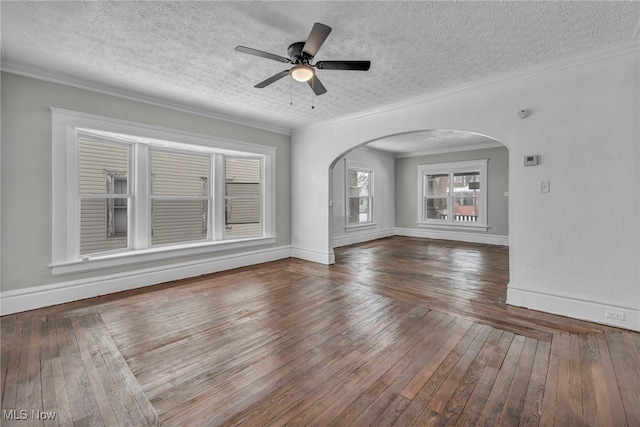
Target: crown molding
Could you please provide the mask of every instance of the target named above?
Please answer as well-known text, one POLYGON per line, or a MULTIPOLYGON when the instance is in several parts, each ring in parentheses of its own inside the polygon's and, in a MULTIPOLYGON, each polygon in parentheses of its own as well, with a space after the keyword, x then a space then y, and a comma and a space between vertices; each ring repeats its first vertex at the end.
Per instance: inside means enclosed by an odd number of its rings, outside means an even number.
POLYGON ((67 74, 46 68, 8 60, 3 57, 0 69, 5 72, 45 81, 64 85, 99 93, 157 106, 214 119, 286 135, 291 135, 293 129, 272 125, 264 122, 252 120, 201 108, 182 103, 171 101, 158 97, 146 95, 135 91, 125 90, 112 85, 108 85, 80 77, 67 74))
MULTIPOLYGON (((593 48, 577 53, 545 61, 520 69, 503 73, 498 73, 482 79, 476 80, 460 85, 437 90, 427 94, 396 102, 362 112, 292 129, 292 136, 313 129, 350 121, 417 105, 440 98, 475 90, 495 87, 510 82, 543 74, 582 66, 634 53, 640 52, 640 41, 637 37, 633 39, 603 47, 593 48)), ((635 32, 636 36, 640 30, 640 20, 635 32)))

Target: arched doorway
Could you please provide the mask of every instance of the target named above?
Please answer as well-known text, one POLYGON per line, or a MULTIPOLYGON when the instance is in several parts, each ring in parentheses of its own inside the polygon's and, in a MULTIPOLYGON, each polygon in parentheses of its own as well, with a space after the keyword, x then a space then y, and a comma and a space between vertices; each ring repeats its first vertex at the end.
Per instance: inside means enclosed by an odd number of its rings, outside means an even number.
MULTIPOLYGON (((335 158, 329 168, 330 213, 329 217, 330 249, 393 235, 404 235, 504 245, 508 245, 508 207, 509 155, 507 147, 493 138, 473 132, 457 130, 427 129, 384 136, 355 146, 335 158), (423 203, 434 203, 434 197, 427 197, 422 186, 419 170, 436 165, 443 167, 459 165, 472 166, 474 161, 486 161, 487 169, 481 183, 479 172, 451 172, 451 186, 449 211, 438 209, 437 220, 428 219, 423 203), (484 210, 484 216, 478 216, 479 207, 484 210), (467 181, 474 181, 470 189, 467 181), (479 206, 480 199, 485 206, 479 206)), ((442 176, 441 183, 449 179, 442 176)))

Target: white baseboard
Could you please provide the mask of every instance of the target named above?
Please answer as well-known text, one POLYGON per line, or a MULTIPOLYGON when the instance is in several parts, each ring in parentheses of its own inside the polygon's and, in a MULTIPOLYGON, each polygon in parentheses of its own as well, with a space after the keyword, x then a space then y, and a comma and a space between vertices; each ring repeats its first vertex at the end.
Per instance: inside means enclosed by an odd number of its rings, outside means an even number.
POLYGON ((369 241, 396 235, 393 229, 388 229, 386 230, 377 230, 365 232, 354 232, 350 234, 338 236, 333 238, 333 247, 340 247, 369 241))
POLYGON ((291 257, 298 258, 304 260, 328 265, 335 263, 335 254, 333 251, 329 252, 324 252, 296 247, 291 247, 291 257))
POLYGON ((488 234, 473 233, 457 231, 447 230, 419 229, 395 227, 395 235, 410 237, 427 238, 449 240, 477 243, 496 245, 507 246, 509 245, 509 236, 488 234))
POLYGON ((0 314, 5 315, 79 300, 181 279, 258 264, 291 257, 291 246, 285 246, 259 250, 195 261, 170 264, 157 267, 122 273, 112 274, 16 290, 0 292, 0 314))
POLYGON ((640 309, 622 306, 618 304, 598 301, 598 302, 577 299, 573 297, 521 289, 509 284, 507 292, 507 304, 544 312, 627 329, 640 332, 640 309), (616 320, 604 317, 607 310, 624 314, 624 320, 616 320))

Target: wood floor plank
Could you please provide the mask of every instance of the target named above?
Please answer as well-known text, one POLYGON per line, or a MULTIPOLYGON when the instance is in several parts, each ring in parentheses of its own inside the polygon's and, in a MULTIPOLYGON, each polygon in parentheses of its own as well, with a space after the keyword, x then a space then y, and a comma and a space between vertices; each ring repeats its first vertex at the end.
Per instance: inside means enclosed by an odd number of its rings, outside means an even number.
POLYGON ((71 319, 76 335, 80 352, 84 367, 86 371, 91 390, 95 398, 99 413, 103 424, 108 425, 115 425, 120 424, 117 419, 115 412, 111 406, 109 398, 99 374, 94 360, 95 352, 92 347, 94 346, 93 340, 90 340, 91 334, 86 332, 80 323, 80 320, 76 317, 71 319))
POLYGON ((397 317, 393 316, 394 312, 389 312, 390 316, 387 322, 376 325, 375 329, 370 336, 376 339, 356 341, 357 347, 348 346, 349 353, 344 354, 339 350, 335 353, 327 352, 320 348, 319 350, 329 356, 324 363, 319 363, 303 375, 273 391, 267 398, 254 404, 241 414, 229 420, 228 425, 252 425, 263 424, 276 417, 290 406, 297 404, 301 401, 309 390, 313 390, 321 384, 323 378, 331 378, 355 360, 373 349, 377 349, 394 336, 408 324, 414 322, 415 316, 411 315, 413 310, 417 314, 423 311, 414 308, 404 313, 399 312, 397 317), (274 400, 279 405, 273 405, 274 400))
MULTIPOLYGON (((137 380, 131 372, 101 319, 99 315, 93 315, 93 336, 103 355, 103 360, 115 382, 122 385, 119 389, 124 397, 123 402, 130 402, 131 406, 130 413, 139 412, 142 419, 146 421, 146 425, 153 426, 161 426, 162 422, 137 380)), ((131 418, 135 421, 138 417, 135 416, 131 418)))
POLYGON ((506 427, 518 425, 522 414, 534 360, 538 343, 538 340, 530 338, 525 338, 525 340, 510 387, 505 399, 499 421, 497 425, 506 427))
POLYGON ((627 332, 620 332, 616 333, 606 333, 605 336, 608 346, 613 366, 618 383, 627 423, 632 426, 636 425, 640 425, 640 397, 640 364, 638 354, 631 341, 626 340, 627 332))
POLYGON ((498 344, 489 361, 483 370, 481 375, 458 420, 455 426, 474 426, 478 425, 477 421, 480 416, 494 384, 495 380, 499 373, 504 360, 514 338, 514 334, 510 332, 504 331, 499 340, 498 344))
MULTIPOLYGON (((11 357, 12 351, 15 352, 13 346, 5 345, 0 347, 0 403, 4 401, 4 395, 7 383, 7 377, 9 369, 9 361, 11 357)), ((15 317, 5 317, 4 319, 0 317, 0 338, 6 342, 13 342, 15 335, 15 317)))
MULTIPOLYGON (((469 322, 456 319, 459 326, 449 320, 445 330, 437 329, 434 334, 425 335, 428 342, 428 348, 415 347, 416 354, 412 351, 405 356, 404 360, 397 364, 380 379, 388 386, 382 392, 371 401, 362 399, 358 399, 353 405, 366 408, 358 414, 352 408, 348 408, 347 412, 358 416, 353 422, 357 425, 367 425, 372 423, 387 409, 388 405, 413 383, 416 388, 421 388, 446 356, 453 348, 471 326, 469 322), (423 367, 415 363, 416 358, 427 361, 423 367)), ((448 315, 448 320, 453 319, 448 315)))
POLYGON ((37 322, 37 317, 32 318, 25 318, 23 323, 22 334, 22 345, 19 363, 17 370, 16 399, 14 407, 9 409, 22 410, 28 410, 30 404, 29 389, 29 370, 30 360, 32 360, 32 329, 35 322, 37 322))
POLYGON ((482 348, 465 374, 458 384, 456 389, 446 406, 445 410, 438 419, 442 422, 454 426, 468 402, 475 388, 481 377, 483 371, 491 359, 492 356, 496 350, 503 331, 493 328, 482 348))
POLYGON ((500 418, 507 396, 512 384, 526 339, 522 336, 515 336, 511 343, 491 390, 480 415, 478 422, 481 425, 498 425, 500 418))
POLYGON ((613 425, 628 425, 620 391, 620 387, 617 381, 615 371, 612 360, 612 354, 610 351, 608 343, 604 334, 596 334, 596 338, 600 355, 602 372, 604 377, 604 383, 603 387, 606 393, 611 416, 613 419, 613 425))
POLYGON ((445 380, 472 343, 482 328, 480 324, 473 324, 459 341, 452 351, 447 356, 439 366, 430 379, 420 390, 411 401, 407 407, 396 420, 393 425, 398 426, 412 425, 422 412, 435 394, 440 386, 445 380))
POLYGON ((449 354, 467 332, 473 323, 466 321, 457 321, 449 330, 449 338, 427 362, 422 368, 402 390, 400 394, 407 399, 412 400, 428 381, 442 362, 449 354))
MULTIPOLYGON (((198 383, 196 387, 190 387, 187 394, 179 396, 176 404, 182 404, 188 398, 200 397, 207 398, 200 394, 213 386, 217 391, 230 390, 235 391, 249 386, 260 379, 262 375, 268 375, 271 371, 276 370, 294 360, 305 353, 329 340, 343 332, 348 319, 344 318, 338 322, 328 323, 318 323, 310 341, 306 342, 302 347, 297 339, 298 333, 297 325, 291 334, 287 333, 278 334, 269 346, 270 351, 264 352, 265 357, 260 356, 264 353, 259 352, 238 356, 236 365, 234 369, 221 371, 217 369, 220 375, 213 376, 205 383, 198 383), (280 338, 284 338, 282 344, 278 344, 280 338), (276 343, 279 346, 270 346, 276 343), (275 364, 272 360, 278 360, 275 364)), ((363 307, 357 310, 363 320, 366 315, 366 311, 363 307)), ((202 401, 202 398, 191 401, 195 403, 202 401)), ((243 397, 247 398, 247 392, 243 392, 243 397)), ((206 400, 211 403, 215 403, 210 398, 206 400)), ((355 317, 350 320, 356 321, 355 317)))
MULTIPOLYGON (((42 398, 42 406, 38 409, 46 413, 53 412, 57 412, 57 402, 55 394, 55 389, 54 370, 50 353, 49 322, 47 316, 40 318, 40 329, 39 333, 40 339, 40 378, 42 398)), ((57 414, 52 420, 47 420, 47 426, 59 425, 59 418, 57 414)))
POLYGON ((274 425, 308 425, 329 406, 338 399, 344 397, 348 393, 353 394, 355 389, 357 393, 361 393, 359 383, 363 380, 367 386, 374 382, 406 353, 420 338, 420 331, 437 313, 429 312, 424 317, 417 319, 400 333, 403 339, 396 343, 389 342, 375 350, 373 357, 360 357, 355 364, 342 370, 319 386, 310 389, 304 399, 291 411, 286 412, 272 421, 274 425))
MULTIPOLYGON (((6 325, 11 325, 13 333, 12 338, 12 346, 7 345, 3 345, 3 351, 7 352, 7 357, 2 359, 2 362, 7 364, 1 368, 7 373, 3 383, 2 408, 9 410, 15 410, 17 406, 18 376, 21 355, 24 358, 28 347, 24 341, 23 327, 25 326, 24 322, 18 321, 17 316, 6 322, 6 325)), ((4 318, 2 323, 5 324, 4 318)))
MULTIPOLYGON (((560 362, 565 351, 565 347, 568 347, 568 342, 569 338, 567 334, 556 334, 553 338, 551 345, 550 355, 542 404, 540 412, 540 426, 550 426, 554 425, 555 410, 556 410, 558 390, 558 379, 560 368, 560 362)), ((562 405, 561 401, 558 406, 562 405)))
MULTIPOLYGON (((220 401, 219 406, 212 406, 213 400, 209 399, 206 404, 207 410, 215 413, 210 420, 223 420, 230 417, 241 408, 245 409, 262 395, 266 394, 282 385, 288 382, 287 378, 292 371, 297 371, 300 365, 305 366, 305 360, 309 361, 308 369, 315 369, 315 365, 325 360, 327 355, 341 353, 354 350, 365 341, 364 336, 351 335, 349 342, 346 344, 342 321, 335 324, 340 329, 327 328, 323 331, 313 335, 314 342, 308 342, 309 345, 300 346, 298 350, 292 351, 285 347, 280 354, 275 354, 276 364, 268 358, 253 367, 255 374, 251 372, 251 368, 241 371, 242 377, 237 376, 229 378, 228 384, 219 383, 215 390, 224 390, 226 386, 232 388, 231 394, 226 394, 224 401, 220 401), (316 350, 323 352, 326 357, 318 358, 316 350), (269 368, 262 370, 261 365, 269 368)), ((364 327, 366 322, 370 328, 380 328, 381 326, 377 319, 363 319, 359 324, 364 327)), ((362 315, 367 315, 363 310, 362 315)))
POLYGON ((493 328, 483 325, 471 344, 464 353, 448 376, 438 389, 436 393, 427 406, 427 409, 436 413, 440 414, 444 413, 448 403, 467 372, 468 369, 478 356, 480 352, 485 346, 487 340, 488 340, 493 328))
MULTIPOLYGON (((358 387, 350 390, 338 400, 328 407, 318 416, 309 423, 310 426, 322 426, 330 424, 337 418, 335 414, 342 414, 354 402, 360 398, 364 391, 380 380, 387 384, 393 384, 401 374, 407 372, 407 366, 410 360, 415 360, 419 355, 415 353, 421 353, 426 350, 425 346, 432 338, 431 333, 438 330, 442 327, 447 327, 454 319, 450 316, 443 316, 439 313, 432 312, 434 315, 433 319, 423 327, 423 331, 429 331, 429 333, 422 333, 415 345, 403 354, 399 351, 389 358, 389 363, 378 366, 372 370, 370 374, 357 383, 358 387)), ((437 338, 438 334, 436 331, 434 338, 437 338)))
POLYGON ((538 341, 530 377, 522 410, 518 424, 523 427, 528 426, 536 426, 540 425, 540 417, 542 406, 549 362, 550 351, 551 343, 546 341, 538 341))
POLYGON ((597 350, 597 343, 592 334, 583 333, 578 335, 579 343, 579 350, 581 369, 580 369, 582 393, 582 406, 583 418, 587 424, 593 420, 597 420, 599 425, 604 425, 605 419, 610 423, 611 421, 610 417, 606 417, 606 408, 602 408, 598 401, 596 393, 596 381, 594 373, 594 367, 598 365, 599 361, 596 356, 597 350), (599 418, 598 412, 602 412, 603 416, 599 418))
POLYGON ((67 387, 64 376, 60 354, 60 344, 58 340, 58 321, 61 320, 58 316, 47 316, 48 336, 49 340, 48 345, 50 362, 52 371, 53 383, 53 390, 49 390, 55 393, 55 406, 45 408, 56 413, 55 420, 62 426, 67 426, 72 424, 72 416, 69 401, 67 387))
POLYGON ((556 400, 563 403, 560 405, 556 404, 554 423, 556 425, 579 425, 584 423, 582 409, 581 383, 580 382, 579 367, 580 361, 579 354, 579 348, 577 345, 576 335, 563 335, 560 350, 559 358, 558 383, 556 400), (575 355, 579 357, 572 357, 575 355))

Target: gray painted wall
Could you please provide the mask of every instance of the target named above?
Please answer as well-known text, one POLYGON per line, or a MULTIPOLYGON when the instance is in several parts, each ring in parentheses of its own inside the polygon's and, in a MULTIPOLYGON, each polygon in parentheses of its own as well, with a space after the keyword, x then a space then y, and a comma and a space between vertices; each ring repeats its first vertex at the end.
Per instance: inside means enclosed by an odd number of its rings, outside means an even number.
POLYGON ((418 193, 417 165, 484 159, 488 159, 488 181, 487 185, 488 193, 488 231, 474 231, 465 229, 464 234, 472 232, 508 236, 508 198, 503 194, 508 191, 509 155, 507 147, 498 147, 476 150, 437 154, 415 157, 399 158, 395 159, 395 209, 396 227, 407 228, 417 228, 418 193), (494 232, 494 227, 498 228, 494 232))
MULTIPOLYGON (((2 72, 1 125, 1 188, 2 192, 1 217, 2 246, 1 251, 1 291, 8 291, 114 273, 143 269, 167 264, 166 260, 104 270, 59 276, 53 276, 50 271, 52 236, 52 132, 50 107, 56 107, 223 138, 277 147, 276 162, 276 227, 278 239, 274 246, 285 246, 291 244, 291 140, 290 136, 143 103, 2 72)), ((175 258, 175 262, 179 262, 210 258, 212 253, 190 257, 175 258)), ((216 252, 215 256, 241 252, 241 251, 216 252)))

